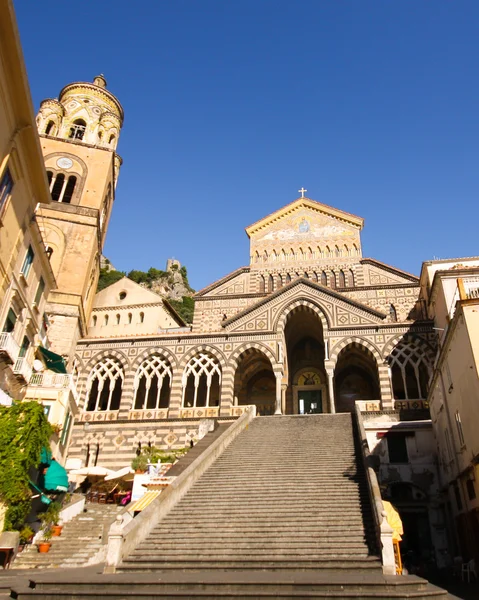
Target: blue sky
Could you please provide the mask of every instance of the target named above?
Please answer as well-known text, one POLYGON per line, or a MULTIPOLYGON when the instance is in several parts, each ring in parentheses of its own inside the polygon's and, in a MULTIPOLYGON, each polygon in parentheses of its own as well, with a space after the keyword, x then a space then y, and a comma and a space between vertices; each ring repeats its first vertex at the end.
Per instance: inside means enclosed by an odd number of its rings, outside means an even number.
POLYGON ((244 227, 295 199, 303 185, 309 197, 365 218, 362 253, 417 274, 424 259, 478 255, 479 80, 478 75, 479 1, 292 0, 84 0, 81 4, 56 0, 17 0, 15 4, 35 109, 43 98, 55 96, 65 84, 105 73, 109 88, 125 107, 125 123, 117 151, 124 158, 105 253, 119 270, 162 268, 172 255, 187 266, 192 286, 198 289, 248 262, 248 242, 244 227))

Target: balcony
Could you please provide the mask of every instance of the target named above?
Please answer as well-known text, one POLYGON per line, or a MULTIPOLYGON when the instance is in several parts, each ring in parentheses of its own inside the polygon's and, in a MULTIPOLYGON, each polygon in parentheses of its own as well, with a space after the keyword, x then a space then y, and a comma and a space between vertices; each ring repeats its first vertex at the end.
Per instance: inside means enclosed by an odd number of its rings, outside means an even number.
POLYGON ((12 333, 4 332, 0 334, 0 356, 5 360, 11 364, 16 361, 19 353, 19 346, 13 337, 12 333))
POLYGON ((29 382, 32 372, 32 366, 26 357, 19 357, 15 362, 13 369, 14 374, 17 376, 17 379, 23 379, 26 383, 29 382))
POLYGON ((62 390, 69 389, 72 393, 72 394, 76 402, 78 394, 75 383, 71 374, 61 374, 49 371, 41 373, 36 373, 32 374, 28 385, 32 388, 37 387, 37 388, 53 390, 62 390))
POLYGON ((461 299, 479 299, 479 278, 470 278, 466 279, 463 279, 463 283, 464 289, 461 295, 461 299), (466 297, 462 297, 463 295, 466 297))

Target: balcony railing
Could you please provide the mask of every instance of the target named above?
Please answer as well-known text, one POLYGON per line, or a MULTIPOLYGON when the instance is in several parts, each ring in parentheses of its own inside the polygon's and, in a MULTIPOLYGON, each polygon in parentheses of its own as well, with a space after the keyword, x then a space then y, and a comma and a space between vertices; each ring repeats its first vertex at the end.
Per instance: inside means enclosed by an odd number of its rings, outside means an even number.
POLYGON ((32 374, 28 385, 44 388, 57 389, 70 389, 75 400, 77 399, 77 391, 75 383, 71 374, 62 374, 50 372, 46 372, 42 373, 36 373, 32 374))
POLYGON ((479 299, 479 281, 478 277, 473 279, 463 279, 465 294, 467 299, 479 299))
POLYGON ((25 357, 19 357, 15 362, 13 370, 14 374, 21 378, 27 383, 29 381, 32 373, 32 367, 27 358, 25 357))
POLYGON ((0 333, 0 352, 9 362, 14 363, 17 359, 19 352, 19 346, 13 337, 12 333, 2 332, 4 333, 0 333))

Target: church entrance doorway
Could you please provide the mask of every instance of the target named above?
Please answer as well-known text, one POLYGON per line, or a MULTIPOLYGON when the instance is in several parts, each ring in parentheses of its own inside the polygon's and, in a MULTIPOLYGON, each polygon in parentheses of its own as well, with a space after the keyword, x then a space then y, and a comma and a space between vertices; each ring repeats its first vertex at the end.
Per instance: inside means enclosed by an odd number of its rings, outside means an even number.
POLYGON ((298 392, 298 410, 299 414, 317 414, 323 412, 322 403, 322 390, 303 390, 298 392))
POLYGON ((286 393, 286 414, 311 414, 327 412, 329 403, 327 379, 324 363, 325 359, 325 347, 321 320, 315 312, 308 307, 301 306, 289 313, 285 328, 285 339, 287 352, 288 382, 286 393))

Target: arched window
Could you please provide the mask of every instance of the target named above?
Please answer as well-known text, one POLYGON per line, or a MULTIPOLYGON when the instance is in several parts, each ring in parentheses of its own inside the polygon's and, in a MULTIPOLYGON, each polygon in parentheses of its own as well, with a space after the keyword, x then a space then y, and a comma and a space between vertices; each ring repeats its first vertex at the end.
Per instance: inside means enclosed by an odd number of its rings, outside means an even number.
POLYGON ((219 363, 216 358, 209 354, 201 352, 190 360, 184 371, 182 380, 183 388, 183 407, 196 407, 219 406, 221 381, 221 368, 219 363))
POLYGON ((51 171, 47 171, 47 181, 48 179, 49 189, 51 186, 51 184, 53 176, 53 172, 51 171))
POLYGON ((135 409, 150 409, 169 408, 172 374, 171 367, 168 361, 159 355, 154 355, 147 358, 140 366, 135 374, 134 383, 134 398, 133 405, 135 409))
POLYGON ((331 271, 330 274, 330 286, 332 289, 336 289, 337 285, 336 284, 336 275, 334 271, 331 271))
POLYGON ((351 268, 349 271, 349 287, 354 287, 355 285, 355 279, 354 272, 351 268))
POLYGON ((328 282, 327 279, 327 275, 325 271, 322 271, 321 274, 320 281, 321 285, 326 286, 327 286, 328 282))
POLYGON ((397 322, 397 313, 395 308, 393 304, 391 304, 389 309, 390 321, 393 322, 397 322))
POLYGON ((428 362, 425 351, 422 347, 402 340, 392 351, 389 358, 394 398, 397 400, 415 400, 427 398, 429 377, 428 362))
POLYGON ((338 276, 338 287, 342 288, 346 287, 346 282, 345 275, 343 271, 344 270, 340 270, 338 276))
POLYGON ((106 315, 104 317, 104 325, 107 326, 109 321, 109 317, 110 316, 106 315))
POLYGON ((65 176, 62 172, 56 176, 51 193, 52 200, 55 201, 59 201, 62 191, 64 186, 65 176))
POLYGON ((52 134, 52 131, 54 127, 54 123, 51 119, 47 124, 45 130, 45 134, 48 135, 52 134))
POLYGON ((317 256, 318 258, 322 258, 324 257, 324 253, 322 249, 318 246, 317 249, 317 256))
POLYGON ((295 253, 293 247, 292 249, 291 247, 290 252, 289 258, 292 260, 296 259, 295 258, 295 253))
POLYGON ((120 406, 122 387, 124 376, 121 364, 115 358, 107 357, 95 365, 88 378, 86 387, 87 391, 85 405, 87 411, 101 411, 118 410, 120 406))
POLYGON ((350 251, 347 245, 345 243, 344 245, 343 252, 343 256, 348 256, 350 255, 350 251))
POLYGON ((298 254, 298 260, 302 262, 303 260, 304 262, 304 252, 302 248, 300 248, 298 254))
POLYGON ((62 202, 66 203, 70 203, 75 189, 77 178, 74 176, 70 176, 68 179, 65 189, 65 191, 63 195, 62 202))
POLYGON ((74 139, 83 140, 86 129, 86 122, 82 119, 76 119, 73 123, 69 133, 69 138, 74 139))
POLYGON ((341 252, 339 247, 336 244, 335 249, 335 256, 337 257, 341 256, 341 252))
POLYGON ((120 323, 120 314, 116 314, 116 324, 119 325, 120 323))
POLYGON ((259 275, 259 293, 265 293, 265 279, 263 275, 259 275))
POLYGON ((114 144, 115 140, 115 136, 113 135, 111 135, 109 139, 109 145, 112 146, 114 144))
POLYGON ((132 322, 132 313, 128 313, 128 324, 131 324, 132 322))
POLYGON ((273 275, 270 274, 268 278, 268 292, 273 292, 274 288, 274 280, 273 275))
POLYGON ((268 254, 267 250, 265 250, 263 256, 263 262, 268 262, 268 254))
POLYGON ((330 257, 331 255, 331 251, 329 247, 330 246, 326 246, 325 251, 325 255, 326 257, 330 257))
POLYGON ((319 283, 319 277, 317 272, 313 272, 312 280, 316 283, 319 283))
POLYGON ((357 244, 353 244, 353 254, 357 256, 358 254, 359 256, 359 250, 357 246, 355 245, 357 244))
POLYGON ((287 274, 286 275, 285 281, 286 283, 287 284, 291 283, 291 276, 289 273, 287 274))
POLYGON ((49 260, 51 260, 51 258, 53 254, 53 248, 50 246, 46 245, 45 247, 45 251, 49 260))
POLYGON ((273 262, 276 262, 278 260, 278 256, 276 250, 273 250, 272 255, 271 257, 273 262))
POLYGON ((286 259, 286 253, 284 249, 282 249, 281 252, 281 261, 285 261, 286 259))
POLYGON ((143 323, 144 321, 144 313, 142 312, 140 312, 140 323, 143 323))
POLYGON ((92 326, 95 327, 96 327, 97 323, 97 316, 95 315, 93 315, 92 320, 92 326))
POLYGON ((98 139, 101 143, 102 137, 102 131, 99 131, 98 134, 98 139))
POLYGON ((308 250, 308 254, 307 256, 308 260, 312 260, 314 256, 313 251, 311 247, 309 247, 308 250))
POLYGON ((255 263, 259 263, 260 257, 259 258, 259 253, 257 250, 254 255, 254 261, 255 263))
POLYGON ((283 279, 282 274, 278 273, 277 276, 277 286, 276 284, 277 289, 281 288, 283 285, 283 279))

